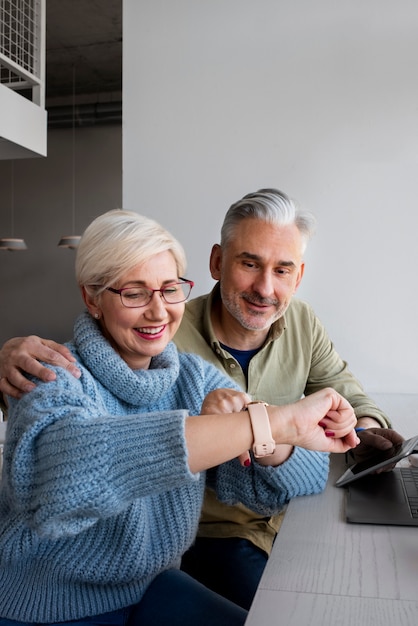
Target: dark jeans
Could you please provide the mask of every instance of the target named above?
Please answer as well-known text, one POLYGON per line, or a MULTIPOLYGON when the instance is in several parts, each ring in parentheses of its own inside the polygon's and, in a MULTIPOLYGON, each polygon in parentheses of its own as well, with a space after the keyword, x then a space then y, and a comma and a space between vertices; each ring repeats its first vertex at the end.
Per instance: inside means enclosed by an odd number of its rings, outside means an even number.
POLYGON ((207 587, 242 607, 248 610, 251 604, 268 558, 266 553, 247 540, 239 538, 197 538, 195 544, 184 554, 181 569, 199 581, 207 587))
MULTIPOLYGON (((178 626, 243 626, 248 613, 240 607, 208 589, 186 574, 178 570, 170 570, 161 574, 152 582, 142 599, 137 605, 102 615, 85 618, 75 621, 47 625, 49 626, 178 626)), ((45 626, 43 625, 9 620, 0 617, 0 626, 45 626)))

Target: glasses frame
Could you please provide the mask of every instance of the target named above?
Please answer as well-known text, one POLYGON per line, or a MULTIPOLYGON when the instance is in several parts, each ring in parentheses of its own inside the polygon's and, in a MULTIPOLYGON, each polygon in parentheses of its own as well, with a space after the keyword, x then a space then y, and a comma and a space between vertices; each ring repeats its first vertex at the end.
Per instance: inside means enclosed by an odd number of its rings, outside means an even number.
POLYGON ((152 289, 141 287, 141 289, 149 293, 149 298, 146 304, 137 305, 133 306, 128 306, 124 303, 123 298, 123 292, 127 290, 134 288, 132 287, 127 287, 120 289, 113 288, 111 287, 107 287, 106 290, 119 295, 122 305, 126 308, 142 308, 146 306, 150 303, 155 292, 159 292, 161 297, 165 303, 169 305, 182 303, 186 301, 190 295, 191 291, 194 286, 194 281, 181 277, 179 277, 180 282, 171 283, 162 288, 156 289, 152 289), (185 285, 186 283, 190 288, 189 292, 185 298, 176 302, 168 302, 165 297, 164 290, 172 286, 177 285, 185 285))

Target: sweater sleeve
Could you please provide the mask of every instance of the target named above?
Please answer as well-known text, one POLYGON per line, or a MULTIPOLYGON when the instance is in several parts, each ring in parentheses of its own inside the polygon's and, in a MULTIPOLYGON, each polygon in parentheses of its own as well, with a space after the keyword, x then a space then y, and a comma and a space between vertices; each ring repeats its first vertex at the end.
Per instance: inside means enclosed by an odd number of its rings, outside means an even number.
POLYGON ((236 459, 216 468, 208 473, 207 482, 216 492, 219 499, 224 503, 232 505, 240 502, 260 515, 273 515, 281 510, 286 503, 297 496, 319 493, 324 489, 328 478, 329 464, 329 455, 325 453, 306 450, 302 448, 295 447, 289 459, 277 467, 262 466, 253 459, 250 468, 243 467, 236 459))
MULTIPOLYGON (((329 454, 320 452, 311 451, 296 447, 288 459, 280 465, 275 467, 263 466, 257 463, 254 459, 250 467, 242 467, 237 458, 208 471, 207 476, 207 485, 215 490, 219 500, 227 504, 235 504, 239 502, 261 515, 271 515, 280 511, 287 502, 295 496, 312 494, 322 492, 327 482, 329 467, 329 454)), ((239 388, 232 380, 227 378, 218 370, 209 364, 204 364, 205 369, 206 393, 212 389, 219 387, 239 388)))
POLYGON ((10 405, 8 442, 5 451, 5 462, 9 496, 16 510, 24 514, 28 524, 42 534, 54 537, 69 534, 77 534, 103 518, 118 514, 129 506, 135 499, 199 480, 197 476, 191 473, 188 466, 184 427, 186 410, 126 415, 110 415, 103 405, 98 393, 86 394, 80 383, 64 371, 57 369, 57 381, 38 384, 35 389, 18 401, 11 400, 10 405))

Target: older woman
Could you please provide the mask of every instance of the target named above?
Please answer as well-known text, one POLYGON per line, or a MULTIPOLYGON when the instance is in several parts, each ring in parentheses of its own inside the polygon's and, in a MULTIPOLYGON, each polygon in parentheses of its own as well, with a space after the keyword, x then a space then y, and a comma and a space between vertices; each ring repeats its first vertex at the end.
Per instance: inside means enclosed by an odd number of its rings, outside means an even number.
POLYGON ((186 625, 243 625, 247 612, 213 593, 177 569, 181 556, 195 537, 206 480, 216 491, 220 500, 238 502, 265 514, 277 511, 295 492, 294 477, 303 472, 305 448, 317 451, 316 471, 305 477, 311 493, 322 488, 327 475, 327 451, 344 452, 359 442, 353 430, 356 420, 350 404, 330 388, 286 407, 262 407, 259 420, 263 427, 260 443, 253 411, 243 411, 250 399, 227 378, 196 355, 179 354, 171 340, 179 325, 193 283, 183 278, 185 266, 184 252, 178 242, 154 221, 128 211, 111 211, 95 219, 83 235, 77 254, 76 274, 87 309, 75 322, 73 341, 69 345, 81 372, 79 380, 57 367, 55 382, 42 383, 19 400, 11 399, 0 496, 0 626, 30 624, 186 625), (299 446, 279 470, 253 462, 246 467, 236 459, 252 447, 256 433, 255 451, 265 455, 264 444, 287 443, 299 446))

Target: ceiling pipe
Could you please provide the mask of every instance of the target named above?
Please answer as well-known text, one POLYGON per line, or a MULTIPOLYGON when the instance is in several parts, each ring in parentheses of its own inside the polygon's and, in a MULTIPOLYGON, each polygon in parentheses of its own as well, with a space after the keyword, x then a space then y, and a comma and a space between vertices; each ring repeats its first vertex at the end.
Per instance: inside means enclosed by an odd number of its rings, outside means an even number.
POLYGON ((72 106, 53 106, 47 109, 48 113, 48 128, 68 128, 72 127, 74 122, 76 127, 81 127, 110 124, 118 124, 122 123, 122 101, 114 101, 116 102, 90 103, 76 105, 74 113, 72 106))

